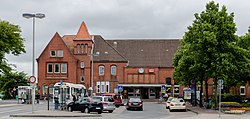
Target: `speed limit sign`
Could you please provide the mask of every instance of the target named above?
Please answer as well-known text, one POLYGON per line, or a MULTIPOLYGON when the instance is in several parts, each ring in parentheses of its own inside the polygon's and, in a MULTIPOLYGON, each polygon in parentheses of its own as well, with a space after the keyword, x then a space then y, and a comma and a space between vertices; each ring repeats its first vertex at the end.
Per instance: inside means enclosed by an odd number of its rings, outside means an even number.
POLYGON ((34 84, 36 81, 36 77, 34 76, 30 76, 29 81, 30 83, 34 84))

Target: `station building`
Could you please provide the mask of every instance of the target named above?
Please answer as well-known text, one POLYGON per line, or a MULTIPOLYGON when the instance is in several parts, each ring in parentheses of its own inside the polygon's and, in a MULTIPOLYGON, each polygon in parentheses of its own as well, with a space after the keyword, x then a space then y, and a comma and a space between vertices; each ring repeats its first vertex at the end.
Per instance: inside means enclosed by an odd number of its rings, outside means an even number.
MULTIPOLYGON (((91 35, 88 31, 86 24, 83 21, 76 35, 64 35, 62 38, 57 32, 53 37, 40 55, 37 60, 38 64, 38 85, 40 88, 40 94, 46 94, 48 87, 52 86, 59 81, 71 83, 82 84, 86 86, 89 91, 93 91, 94 94, 99 95, 103 93, 121 93, 126 97, 133 96, 140 96, 144 99, 155 99, 160 97, 162 85, 164 85, 168 94, 173 95, 182 96, 183 87, 175 83, 173 79, 173 57, 180 44, 180 39, 105 39, 99 35, 91 35), (124 87, 121 92, 118 91, 118 85, 124 87)), ((52 89, 49 90, 50 94, 52 94, 52 89)))

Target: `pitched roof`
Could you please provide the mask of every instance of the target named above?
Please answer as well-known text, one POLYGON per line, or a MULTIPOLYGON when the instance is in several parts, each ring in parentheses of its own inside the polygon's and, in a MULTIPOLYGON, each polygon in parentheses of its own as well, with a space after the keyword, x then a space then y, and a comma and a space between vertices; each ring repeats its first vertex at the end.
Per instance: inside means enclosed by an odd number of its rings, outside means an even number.
POLYGON ((86 25, 83 21, 76 35, 76 38, 73 40, 85 40, 86 39, 87 40, 91 40, 91 38, 86 25))
POLYGON ((113 46, 118 52, 129 60, 129 67, 173 67, 173 60, 174 54, 177 50, 179 45, 180 45, 180 39, 129 39, 125 40, 106 40, 109 44, 113 46))
POLYGON ((66 45, 70 48, 74 47, 73 46, 73 39, 77 36, 75 35, 64 35, 62 38, 66 45))
POLYGON ((108 43, 100 36, 99 35, 95 35, 94 38, 95 46, 94 44, 94 49, 93 53, 98 54, 98 56, 94 57, 94 61, 118 61, 127 62, 128 60, 123 56, 114 48, 108 43))

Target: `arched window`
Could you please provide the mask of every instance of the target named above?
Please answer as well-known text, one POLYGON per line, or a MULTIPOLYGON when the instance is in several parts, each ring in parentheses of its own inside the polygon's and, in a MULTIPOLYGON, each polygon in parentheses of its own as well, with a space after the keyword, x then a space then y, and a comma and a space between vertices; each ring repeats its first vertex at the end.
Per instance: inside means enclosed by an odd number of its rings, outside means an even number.
POLYGON ((77 54, 81 53, 80 52, 80 46, 81 48, 80 44, 77 44, 77 54))
POLYGON ((102 65, 100 66, 99 67, 99 75, 102 76, 104 75, 104 66, 102 65))
POLYGON ((84 44, 81 44, 81 53, 84 54, 84 44))
POLYGON ((111 75, 116 75, 116 68, 118 68, 114 65, 112 66, 111 67, 111 75))
POLYGON ((88 44, 85 44, 85 51, 87 55, 88 52, 88 44))

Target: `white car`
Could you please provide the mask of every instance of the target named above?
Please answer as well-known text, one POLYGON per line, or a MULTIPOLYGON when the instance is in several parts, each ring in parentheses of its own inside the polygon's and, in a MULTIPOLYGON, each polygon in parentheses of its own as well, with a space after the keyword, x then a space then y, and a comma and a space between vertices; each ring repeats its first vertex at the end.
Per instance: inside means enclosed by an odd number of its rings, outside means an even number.
POLYGON ((181 98, 173 98, 170 102, 169 111, 172 112, 174 110, 180 110, 187 111, 186 106, 186 105, 185 101, 181 98))
POLYGON ((109 111, 107 112, 112 113, 115 109, 114 100, 108 96, 93 96, 92 99, 98 99, 102 102, 103 106, 103 111, 109 111))
POLYGON ((170 103, 173 98, 174 97, 169 97, 166 102, 166 109, 169 109, 170 103))

